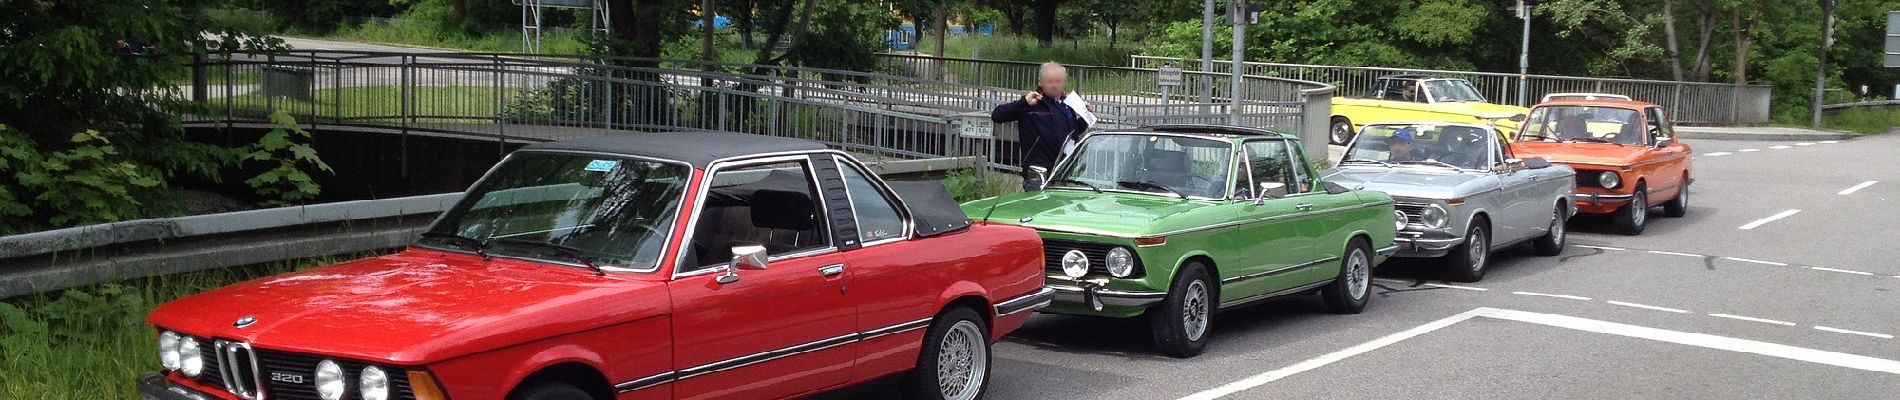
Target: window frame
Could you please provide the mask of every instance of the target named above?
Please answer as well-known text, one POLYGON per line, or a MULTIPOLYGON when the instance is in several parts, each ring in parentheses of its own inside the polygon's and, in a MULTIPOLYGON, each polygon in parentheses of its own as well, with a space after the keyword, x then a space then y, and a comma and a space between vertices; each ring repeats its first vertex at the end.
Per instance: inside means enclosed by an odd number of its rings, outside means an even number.
POLYGON ((815 210, 819 213, 817 220, 825 226, 818 229, 821 235, 827 235, 827 245, 820 248, 782 254, 768 254, 768 261, 777 261, 839 252, 838 241, 829 228, 828 203, 822 194, 822 184, 816 173, 816 166, 812 160, 813 152, 797 152, 786 154, 755 155, 739 158, 715 160, 706 168, 698 188, 694 188, 693 214, 685 227, 685 231, 675 243, 676 249, 671 276, 672 280, 715 273, 722 273, 731 268, 730 262, 705 266, 693 266, 691 271, 682 271, 690 245, 695 238, 712 182, 718 173, 727 169, 775 163, 796 162, 804 166, 806 179, 814 193, 816 200, 815 210))
POLYGON ((1661 136, 1651 135, 1646 140, 1651 147, 1662 147, 1661 141, 1657 140, 1659 137, 1667 139, 1671 144, 1675 143, 1676 135, 1671 124, 1668 123, 1666 111, 1660 106, 1651 106, 1646 109, 1644 113, 1644 118, 1649 120, 1649 125, 1655 128, 1657 132, 1662 134, 1661 136))
POLYGON ((909 240, 915 236, 914 219, 900 197, 879 179, 868 179, 876 175, 867 167, 839 153, 830 157, 839 170, 839 181, 846 193, 846 204, 851 206, 853 223, 857 228, 858 248, 870 247, 883 244, 909 240), (863 223, 858 217, 855 199, 853 199, 849 181, 843 172, 849 167, 865 178, 896 213, 900 221, 902 234, 896 237, 867 241, 863 236, 863 223))

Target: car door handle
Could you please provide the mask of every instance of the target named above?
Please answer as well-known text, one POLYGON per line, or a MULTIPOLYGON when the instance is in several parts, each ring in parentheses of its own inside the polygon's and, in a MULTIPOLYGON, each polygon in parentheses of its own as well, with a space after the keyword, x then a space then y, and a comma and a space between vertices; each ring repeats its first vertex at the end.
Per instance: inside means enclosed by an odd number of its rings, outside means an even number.
POLYGON ((1314 204, 1307 203, 1309 204, 1298 204, 1294 207, 1302 211, 1311 211, 1314 206, 1314 204))
POLYGON ((817 269, 822 276, 830 277, 839 275, 843 273, 845 269, 845 264, 834 264, 817 269))

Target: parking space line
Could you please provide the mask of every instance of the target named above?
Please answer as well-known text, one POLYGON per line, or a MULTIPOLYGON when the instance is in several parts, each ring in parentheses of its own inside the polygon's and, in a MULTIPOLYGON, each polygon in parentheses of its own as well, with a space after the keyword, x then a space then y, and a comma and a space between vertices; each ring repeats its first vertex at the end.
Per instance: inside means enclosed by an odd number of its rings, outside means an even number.
POLYGON ((1730 155, 1734 153, 1726 152, 1712 152, 1710 153, 1706 153, 1702 156, 1708 156, 1713 157, 1730 155))
POLYGON ((1866 181, 1859 184, 1846 189, 1839 192, 1836 194, 1843 195, 1849 195, 1854 193, 1860 190, 1873 185, 1879 181, 1873 181, 1869 180, 1871 181, 1866 181))
POLYGON ((1783 149, 1787 149, 1791 148, 1791 146, 1783 145, 1778 145, 1769 147, 1771 149, 1777 149, 1775 150, 1783 149))
POLYGON ((1743 149, 1737 151, 1739 152, 1755 152, 1760 151, 1760 149, 1752 148, 1747 148, 1749 149, 1743 149))
POLYGON ((1795 323, 1783 321, 1759 318, 1727 314, 1712 313, 1707 315, 1715 317, 1733 319, 1747 321, 1764 323, 1788 326, 1795 326, 1795 323))
POLYGON ((1647 305, 1641 304, 1624 302, 1611 300, 1612 301, 1605 301, 1609 304, 1629 307, 1660 311, 1683 314, 1687 313, 1690 311, 1679 309, 1647 305))
POLYGON ((1621 248, 1604 246, 1582 245, 1571 245, 1574 247, 1594 249, 1602 250, 1619 251, 1623 251, 1628 249, 1621 248))
POLYGON ((1820 271, 1835 272, 1870 276, 1875 274, 1868 272, 1823 267, 1815 267, 1811 266, 1809 269, 1820 271))
POLYGON ((1529 296, 1546 297, 1566 299, 1575 300, 1588 301, 1593 299, 1586 297, 1570 295, 1537 293, 1533 292, 1515 291, 1513 294, 1529 296))
POLYGON ((1777 262, 1757 260, 1735 257, 1721 257, 1724 259, 1734 261, 1767 265, 1778 266, 1788 266, 1789 264, 1777 262))
POLYGON ((1766 218, 1759 219, 1739 227, 1739 229, 1746 230, 1751 230, 1773 221, 1788 217, 1800 212, 1802 211, 1798 209, 1790 209, 1766 218))
POLYGON ((1426 283, 1423 285, 1427 286, 1444 288, 1465 290, 1474 291, 1487 291, 1490 289, 1478 287, 1465 286, 1431 283, 1426 283))
POLYGON ((1673 343, 1706 348, 1756 354, 1841 367, 1900 375, 1900 361, 1798 347, 1758 341, 1706 334, 1675 331, 1560 315, 1498 309, 1490 309, 1479 316, 1565 328, 1673 343))
POLYGON ((1857 335, 1888 339, 1893 339, 1894 335, 1858 331, 1822 326, 1815 326, 1814 329, 1824 331, 1838 333, 1857 335))
POLYGON ((1800 142, 1802 143, 1797 143, 1794 145, 1799 146, 1809 146, 1814 144, 1816 143, 1808 142, 1800 142))
POLYGON ((1337 351, 1329 353, 1282 368, 1265 372, 1230 383, 1181 398, 1183 400, 1212 400, 1253 388, 1302 372, 1309 371, 1357 355, 1372 351, 1398 342, 1443 328, 1474 317, 1491 309, 1487 308, 1478 308, 1434 321, 1337 351))
POLYGON ((1833 140, 1830 140, 1826 141, 1821 141, 1817 143, 1826 144, 1832 144, 1837 143, 1840 141, 1833 140))
POLYGON ((1705 256, 1697 254, 1664 251, 1652 250, 1645 251, 1654 254, 1668 255, 1690 257, 1700 258, 1704 258, 1705 256))

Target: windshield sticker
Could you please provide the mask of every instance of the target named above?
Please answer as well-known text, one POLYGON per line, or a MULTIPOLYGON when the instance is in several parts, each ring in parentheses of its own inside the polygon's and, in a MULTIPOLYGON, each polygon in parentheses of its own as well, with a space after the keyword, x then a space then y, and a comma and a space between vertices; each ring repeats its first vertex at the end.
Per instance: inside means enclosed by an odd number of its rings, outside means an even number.
POLYGON ((610 171, 616 167, 619 162, 615 160, 593 160, 587 164, 584 169, 587 171, 602 172, 610 171))

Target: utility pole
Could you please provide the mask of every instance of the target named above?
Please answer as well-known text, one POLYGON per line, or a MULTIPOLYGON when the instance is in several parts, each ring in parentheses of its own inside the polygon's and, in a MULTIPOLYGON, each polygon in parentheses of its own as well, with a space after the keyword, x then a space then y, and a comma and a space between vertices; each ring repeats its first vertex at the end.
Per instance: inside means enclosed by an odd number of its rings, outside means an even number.
POLYGON ((1517 104, 1521 106, 1530 106, 1528 98, 1528 70, 1529 64, 1528 53, 1530 44, 1531 12, 1531 7, 1536 4, 1538 0, 1519 0, 1518 5, 1519 16, 1522 20, 1522 33, 1520 55, 1520 69, 1517 104))
POLYGON ((1815 89, 1811 103, 1812 111, 1811 127, 1817 129, 1821 128, 1823 99, 1828 73, 1828 53, 1833 41, 1834 29, 1834 20, 1833 11, 1838 0, 1820 0, 1824 18, 1822 25, 1822 42, 1819 49, 1818 62, 1818 71, 1816 80, 1815 89))
POLYGON ((1212 41, 1215 10, 1215 0, 1205 0, 1203 19, 1203 36, 1201 64, 1201 69, 1204 73, 1199 81, 1201 100, 1203 107, 1202 114, 1210 114, 1212 99, 1211 91, 1212 87, 1212 59, 1213 45, 1212 41))
POLYGON ((1230 77, 1232 89, 1230 93, 1230 125, 1240 125, 1240 118, 1242 111, 1243 76, 1244 46, 1244 38, 1245 26, 1250 23, 1251 18, 1246 0, 1234 0, 1230 14, 1233 24, 1233 36, 1231 77, 1230 77))

